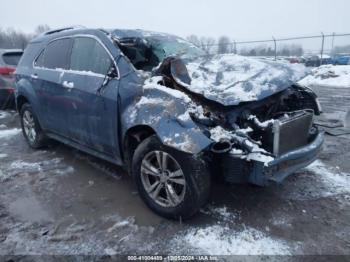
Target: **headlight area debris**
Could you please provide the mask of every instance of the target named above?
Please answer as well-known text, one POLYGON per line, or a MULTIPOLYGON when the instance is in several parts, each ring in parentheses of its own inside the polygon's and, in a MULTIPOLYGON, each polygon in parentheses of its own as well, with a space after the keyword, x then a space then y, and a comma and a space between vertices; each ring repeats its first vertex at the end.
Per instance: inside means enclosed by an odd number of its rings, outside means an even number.
MULTIPOLYGON (((220 126, 210 129, 210 136, 216 143, 213 144, 212 148, 214 152, 221 153, 227 152, 234 156, 244 159, 248 161, 253 160, 257 161, 262 162, 266 165, 274 159, 271 153, 267 152, 265 149, 261 148, 261 141, 256 141, 249 137, 249 133, 253 131, 253 129, 249 127, 247 128, 230 131, 225 129, 220 126)), ((267 125, 267 122, 272 123, 271 121, 266 121, 261 124, 267 125)), ((272 121, 278 121, 277 119, 272 121)))
MULTIPOLYGON (((266 99, 262 102, 247 105, 227 106, 211 101, 200 95, 192 93, 169 78, 165 75, 158 75, 146 79, 143 86, 143 95, 130 112, 129 119, 139 118, 144 123, 153 123, 163 143, 183 151, 196 155, 206 148, 217 154, 228 153, 234 157, 250 161, 262 162, 266 167, 279 155, 279 133, 278 129, 280 125, 288 126, 292 122, 304 118, 311 123, 313 114, 312 110, 301 110, 295 103, 297 95, 302 94, 307 97, 306 93, 294 86, 275 97, 266 99), (306 119, 307 114, 311 116, 306 119)), ((304 130, 295 130, 306 136, 309 132, 309 127, 304 130)), ((297 146, 291 145, 286 146, 291 150, 299 145, 307 145, 302 140, 297 146)))
MULTIPOLYGON (((249 161, 252 160, 262 162, 266 165, 274 159, 272 155, 262 147, 262 142, 253 140, 249 135, 254 129, 264 130, 274 125, 277 120, 272 119, 265 121, 260 121, 257 116, 253 115, 248 116, 246 120, 252 125, 241 129, 238 125, 230 125, 236 127, 229 130, 224 128, 216 122, 217 115, 196 102, 187 94, 181 90, 167 87, 162 84, 164 78, 160 76, 155 76, 145 80, 144 88, 144 95, 136 105, 130 115, 133 119, 141 108, 144 110, 146 106, 151 108, 157 105, 162 107, 162 112, 155 118, 151 120, 155 122, 161 121, 161 116, 165 114, 169 115, 181 125, 189 130, 206 134, 213 142, 211 148, 214 153, 229 153, 236 157, 249 161), (178 106, 171 112, 175 102, 176 106, 181 104, 182 110, 178 106), (154 93, 154 91, 160 92, 167 95, 159 97, 159 93, 154 93)), ((196 143, 187 132, 175 132, 168 132, 168 136, 164 138, 164 142, 171 146, 179 148, 185 151, 191 150, 191 146, 196 143)))

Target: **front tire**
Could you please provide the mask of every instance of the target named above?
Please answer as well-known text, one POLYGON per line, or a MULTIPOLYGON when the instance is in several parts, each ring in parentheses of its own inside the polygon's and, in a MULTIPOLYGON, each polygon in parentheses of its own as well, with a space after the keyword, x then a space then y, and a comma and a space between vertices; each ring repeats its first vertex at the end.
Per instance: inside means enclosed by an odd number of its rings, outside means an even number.
POLYGON ((20 114, 20 116, 22 131, 25 138, 30 147, 35 148, 33 149, 38 149, 46 145, 47 139, 47 138, 42 130, 30 104, 26 103, 21 107, 20 114))
POLYGON ((158 214, 166 218, 177 219, 179 218, 186 219, 195 214, 207 201, 210 191, 210 176, 206 165, 204 161, 191 155, 166 146, 161 143, 158 138, 154 135, 141 142, 134 153, 132 164, 132 174, 136 182, 140 195, 149 208, 158 214))

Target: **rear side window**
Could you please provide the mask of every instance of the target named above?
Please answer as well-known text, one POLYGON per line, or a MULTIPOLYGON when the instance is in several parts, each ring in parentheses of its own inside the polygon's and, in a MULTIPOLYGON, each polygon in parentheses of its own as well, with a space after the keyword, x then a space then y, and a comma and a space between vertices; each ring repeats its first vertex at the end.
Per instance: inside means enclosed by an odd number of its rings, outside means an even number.
POLYGON ((44 67, 44 58, 45 50, 43 50, 37 58, 35 62, 35 66, 42 67, 44 67))
POLYGON ((107 52, 103 46, 99 42, 92 38, 84 37, 78 37, 74 39, 71 56, 71 62, 70 62, 72 70, 83 71, 88 71, 104 75, 107 73, 112 64, 112 60, 107 52))
POLYGON ((12 53, 7 53, 3 54, 3 61, 8 65, 13 66, 17 66, 20 59, 22 55, 22 52, 10 52, 12 53))
POLYGON ((48 44, 48 45, 35 61, 35 65, 41 67, 52 69, 68 69, 69 67, 70 59, 70 53, 72 42, 73 41, 69 38, 65 38, 67 39, 62 39, 56 40, 48 44))

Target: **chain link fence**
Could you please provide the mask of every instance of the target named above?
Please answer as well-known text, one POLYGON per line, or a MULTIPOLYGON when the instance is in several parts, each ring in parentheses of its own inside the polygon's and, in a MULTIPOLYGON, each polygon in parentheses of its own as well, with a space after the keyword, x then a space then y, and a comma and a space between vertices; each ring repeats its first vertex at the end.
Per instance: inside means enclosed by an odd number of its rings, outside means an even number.
MULTIPOLYGON (((283 59, 287 59, 291 62, 309 62, 311 66, 316 66, 332 62, 331 59, 341 56, 350 56, 350 33, 338 34, 334 33, 330 34, 325 34, 321 33, 320 35, 315 35, 284 38, 279 38, 271 37, 270 39, 246 41, 230 41, 228 37, 221 38, 227 41, 219 41, 217 42, 213 39, 205 41, 199 38, 197 42, 191 42, 203 49, 209 54, 218 54, 233 53, 248 56, 258 56, 270 58, 274 60, 283 59)), ((189 42, 194 38, 188 37, 189 42)))

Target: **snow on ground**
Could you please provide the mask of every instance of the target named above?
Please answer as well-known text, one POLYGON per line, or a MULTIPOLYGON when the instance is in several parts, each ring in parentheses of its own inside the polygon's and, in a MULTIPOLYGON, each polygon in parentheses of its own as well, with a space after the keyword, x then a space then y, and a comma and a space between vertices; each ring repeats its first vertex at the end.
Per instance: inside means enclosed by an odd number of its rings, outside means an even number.
POLYGON ((282 228, 292 228, 292 222, 290 217, 286 217, 285 214, 275 214, 271 220, 270 219, 270 223, 274 226, 282 228))
POLYGON ((338 66, 330 65, 323 65, 312 70, 312 74, 299 81, 300 84, 307 86, 319 85, 321 86, 344 87, 350 87, 350 65, 336 65, 338 66))
MULTIPOLYGON (((2 244, 6 247, 11 246, 14 255, 96 255, 100 255, 104 254, 104 249, 102 241, 100 241, 93 236, 83 239, 83 243, 76 240, 81 238, 77 228, 67 229, 65 233, 59 234, 55 234, 41 235, 40 232, 36 232, 31 235, 26 232, 36 227, 29 223, 18 223, 13 226, 13 228, 7 235, 5 240, 2 244)), ((0 255, 8 255, 8 252, 5 248, 0 250, 0 255)))
POLYGON ((29 174, 40 173, 45 174, 48 172, 52 172, 57 175, 67 175, 72 173, 76 170, 72 166, 68 166, 63 162, 63 158, 54 158, 35 162, 30 162, 22 160, 16 160, 6 165, 2 168, 2 172, 0 174, 0 182, 10 179, 14 177, 19 174, 29 174))
POLYGON ((291 179, 292 186, 284 187, 282 197, 288 199, 293 200, 304 201, 332 197, 336 198, 345 204, 349 204, 348 200, 350 192, 350 174, 343 172, 337 167, 330 166, 319 160, 317 160, 307 167, 298 174, 298 179, 293 182, 291 179))
POLYGON ((318 179, 320 179, 326 186, 327 190, 324 191, 324 196, 328 196, 345 193, 350 193, 350 174, 339 171, 339 170, 328 165, 319 160, 317 160, 305 169, 310 171, 316 175, 318 179))
POLYGON ((133 217, 128 217, 127 219, 116 222, 115 224, 107 229, 107 233, 111 233, 115 231, 117 231, 121 228, 126 227, 131 227, 136 230, 137 230, 137 225, 135 223, 135 218, 133 217))
POLYGON ((185 234, 176 238, 175 241, 183 245, 187 245, 202 254, 215 255, 287 255, 291 254, 289 245, 284 240, 276 239, 266 235, 266 234, 253 228, 246 228, 243 230, 238 232, 234 231, 227 226, 215 225, 214 225, 203 228, 196 228, 188 230, 185 234))
POLYGON ((4 111, 0 111, 0 119, 3 119, 9 116, 10 114, 8 112, 4 111))
POLYGON ((12 128, 14 129, 10 129, 0 130, 0 139, 6 139, 10 138, 15 135, 19 134, 21 131, 21 129, 17 128, 12 128))
POLYGON ((209 206, 209 212, 202 212, 208 214, 209 214, 225 222, 235 221, 235 220, 240 218, 240 214, 236 211, 231 211, 225 206, 219 207, 213 206, 209 206))
POLYGON ((65 175, 69 174, 74 173, 75 169, 71 166, 66 167, 68 168, 58 169, 53 172, 58 175, 65 175))
POLYGON ((41 171, 41 167, 40 163, 31 163, 20 160, 14 162, 12 162, 10 166, 10 169, 15 170, 22 170, 29 171, 27 170, 34 171, 41 171))
MULTIPOLYGON (((214 225, 201 228, 193 228, 186 231, 181 235, 175 238, 176 243, 189 246, 193 250, 201 254, 216 255, 287 255, 295 252, 295 248, 298 248, 298 243, 288 242, 282 239, 274 238, 274 237, 256 229, 248 227, 240 231, 235 231, 227 225, 214 225)), ((342 172, 336 167, 332 167, 318 160, 305 169, 313 174, 313 178, 322 184, 321 190, 313 193, 319 196, 326 197, 350 192, 350 174, 342 172)), ((225 221, 232 216, 225 206, 223 207, 209 208, 209 212, 214 216, 219 215, 222 221, 225 221)), ((271 221, 273 225, 285 227, 291 227, 289 219, 283 217, 279 217, 271 221)), ((313 190, 311 187, 309 190, 313 190)))

